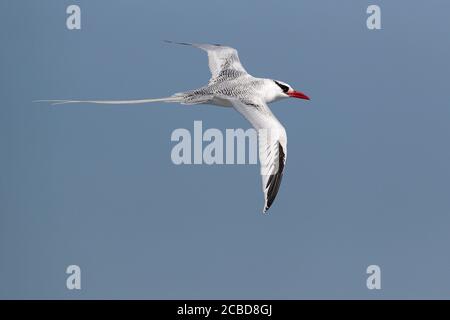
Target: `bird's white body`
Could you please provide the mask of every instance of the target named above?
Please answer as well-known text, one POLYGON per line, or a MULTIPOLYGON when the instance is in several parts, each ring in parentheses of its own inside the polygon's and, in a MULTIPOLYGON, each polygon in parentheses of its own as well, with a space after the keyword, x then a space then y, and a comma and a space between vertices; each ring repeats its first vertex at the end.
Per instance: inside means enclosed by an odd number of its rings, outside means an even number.
POLYGON ((294 90, 287 84, 276 80, 253 77, 244 69, 239 60, 236 49, 220 45, 200 44, 176 43, 197 47, 207 52, 211 77, 207 85, 197 89, 185 92, 177 93, 167 98, 117 101, 103 100, 46 100, 57 104, 80 103, 111 104, 134 104, 154 102, 161 102, 178 103, 190 105, 197 104, 210 104, 225 107, 232 107, 242 114, 258 131, 259 151, 264 197, 264 213, 271 206, 278 192, 287 155, 287 139, 285 129, 272 113, 267 104, 284 98, 293 97, 305 99, 310 99, 303 94, 294 90))
POLYGON ((288 98, 285 96, 280 94, 278 86, 271 79, 257 78, 249 75, 219 84, 211 85, 192 91, 196 93, 200 90, 205 91, 200 94, 211 94, 213 99, 200 103, 205 103, 225 107, 233 107, 229 100, 217 99, 217 95, 227 95, 228 92, 235 93, 235 98, 244 99, 251 101, 256 96, 267 104, 283 99, 288 98), (242 88, 247 88, 247 90, 243 92, 238 90, 242 88))

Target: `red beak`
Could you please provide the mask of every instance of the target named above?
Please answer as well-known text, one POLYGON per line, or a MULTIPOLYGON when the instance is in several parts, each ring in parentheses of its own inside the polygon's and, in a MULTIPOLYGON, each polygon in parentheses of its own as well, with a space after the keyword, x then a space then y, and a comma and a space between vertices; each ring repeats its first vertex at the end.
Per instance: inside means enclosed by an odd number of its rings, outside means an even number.
POLYGON ((311 99, 308 96, 301 92, 297 91, 293 90, 295 91, 289 92, 286 93, 291 97, 296 98, 302 99, 309 100, 311 99))

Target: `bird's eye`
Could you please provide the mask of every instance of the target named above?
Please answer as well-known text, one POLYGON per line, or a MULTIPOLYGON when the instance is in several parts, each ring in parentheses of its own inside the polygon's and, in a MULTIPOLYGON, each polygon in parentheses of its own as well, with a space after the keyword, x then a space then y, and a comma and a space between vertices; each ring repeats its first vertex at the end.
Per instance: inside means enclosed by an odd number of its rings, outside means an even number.
POLYGON ((282 84, 274 80, 275 83, 281 88, 284 93, 287 93, 289 91, 289 87, 282 84))

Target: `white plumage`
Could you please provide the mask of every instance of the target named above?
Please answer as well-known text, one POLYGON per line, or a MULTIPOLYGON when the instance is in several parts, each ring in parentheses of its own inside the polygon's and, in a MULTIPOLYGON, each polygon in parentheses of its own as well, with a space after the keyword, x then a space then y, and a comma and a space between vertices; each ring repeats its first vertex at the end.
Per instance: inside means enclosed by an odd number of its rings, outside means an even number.
MULTIPOLYGON (((83 103, 106 104, 137 104, 155 102, 162 102, 188 104, 210 104, 227 107, 232 107, 244 116, 258 132, 259 150, 259 156, 261 167, 262 184, 264 196, 264 205, 263 212, 267 211, 272 204, 279 190, 287 155, 287 138, 285 129, 273 114, 267 104, 280 99, 292 97, 310 100, 307 96, 300 92, 294 90, 286 83, 272 79, 256 78, 248 74, 240 62, 237 51, 230 47, 220 45, 204 44, 176 43, 196 47, 207 52, 211 77, 206 86, 190 91, 178 93, 166 98, 134 100, 39 100, 59 104, 83 103)), ((166 41, 172 44, 177 42, 166 41)))

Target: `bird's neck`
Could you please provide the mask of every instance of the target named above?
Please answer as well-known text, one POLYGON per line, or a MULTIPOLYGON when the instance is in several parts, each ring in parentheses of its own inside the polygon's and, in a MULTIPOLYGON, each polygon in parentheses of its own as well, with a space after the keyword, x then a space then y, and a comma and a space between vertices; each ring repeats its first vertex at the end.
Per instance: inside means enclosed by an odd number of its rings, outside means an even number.
POLYGON ((272 79, 263 79, 264 81, 264 86, 263 84, 261 95, 264 99, 266 103, 269 103, 277 101, 286 98, 284 95, 280 94, 280 90, 272 79))

